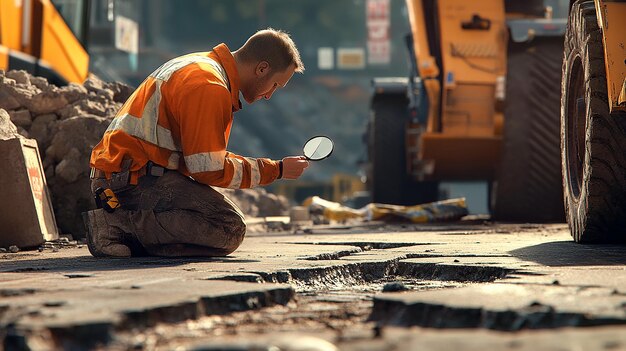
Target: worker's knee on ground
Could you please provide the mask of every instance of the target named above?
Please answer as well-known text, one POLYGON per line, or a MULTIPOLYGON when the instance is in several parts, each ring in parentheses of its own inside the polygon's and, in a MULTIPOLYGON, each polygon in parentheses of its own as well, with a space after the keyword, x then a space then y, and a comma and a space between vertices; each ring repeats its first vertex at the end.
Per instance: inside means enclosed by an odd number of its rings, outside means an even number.
POLYGON ((236 221, 229 226, 228 234, 230 236, 229 245, 223 249, 229 254, 235 251, 242 243, 244 239, 246 231, 246 224, 244 220, 236 221))

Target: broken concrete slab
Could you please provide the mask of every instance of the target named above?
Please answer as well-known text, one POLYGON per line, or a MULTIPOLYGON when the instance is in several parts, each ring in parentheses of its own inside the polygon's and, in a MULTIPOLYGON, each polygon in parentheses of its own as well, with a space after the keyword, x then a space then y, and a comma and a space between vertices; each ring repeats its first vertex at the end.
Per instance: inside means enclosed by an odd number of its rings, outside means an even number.
POLYGON ((527 285, 496 283, 488 285, 465 287, 447 290, 445 295, 432 291, 384 294, 375 297, 371 319, 382 324, 429 327, 434 328, 482 328, 513 331, 523 329, 553 328, 571 326, 586 326, 620 324, 626 324, 626 311, 624 307, 625 297, 614 294, 611 288, 587 288, 581 293, 581 287, 564 286, 527 285))
POLYGON ((160 323, 173 323, 202 316, 240 311, 288 303, 293 297, 293 289, 287 285, 266 284, 262 285, 247 283, 224 281, 192 280, 182 283, 173 277, 167 279, 154 279, 150 282, 136 283, 127 289, 119 288, 115 289, 87 288, 72 291, 71 296, 64 290, 48 291, 36 291, 32 293, 6 297, 0 304, 0 310, 4 311, 0 316, 3 325, 12 324, 15 328, 25 331, 48 330, 56 337, 76 338, 72 334, 79 330, 89 330, 91 336, 96 341, 105 342, 111 338, 111 333, 114 328, 143 328, 160 323))

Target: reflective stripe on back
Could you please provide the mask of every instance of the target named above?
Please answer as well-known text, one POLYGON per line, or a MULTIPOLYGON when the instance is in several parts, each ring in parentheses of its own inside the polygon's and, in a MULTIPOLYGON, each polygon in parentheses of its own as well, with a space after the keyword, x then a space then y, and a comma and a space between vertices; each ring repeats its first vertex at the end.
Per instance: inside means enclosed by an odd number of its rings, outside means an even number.
POLYGON ((147 118, 139 118, 125 113, 124 115, 114 118, 107 130, 109 132, 119 130, 138 138, 172 151, 182 151, 180 147, 174 142, 171 131, 154 123, 145 123, 147 118))
POLYGON ((206 56, 194 55, 189 55, 170 60, 153 72, 150 76, 158 80, 164 81, 168 81, 172 74, 184 67, 190 64, 197 63, 205 63, 210 65, 215 68, 220 75, 228 89, 230 90, 230 86, 226 72, 222 66, 214 60, 206 56))
MULTIPOLYGON (((228 87, 229 84, 226 73, 223 67, 214 60, 208 57, 199 55, 190 55, 170 60, 153 72, 150 76, 155 79, 156 88, 143 108, 141 117, 131 115, 127 113, 113 119, 107 130, 112 131, 120 130, 125 132, 130 135, 151 143, 165 149, 178 152, 182 151, 181 147, 175 143, 170 130, 158 125, 159 115, 159 108, 162 96, 161 91, 161 85, 165 82, 178 70, 190 64, 197 63, 204 63, 209 64, 214 67, 228 87)), ((178 168, 178 159, 175 160, 171 159, 168 168, 173 169, 178 168)), ((222 169, 223 167, 223 156, 222 158, 222 169)))

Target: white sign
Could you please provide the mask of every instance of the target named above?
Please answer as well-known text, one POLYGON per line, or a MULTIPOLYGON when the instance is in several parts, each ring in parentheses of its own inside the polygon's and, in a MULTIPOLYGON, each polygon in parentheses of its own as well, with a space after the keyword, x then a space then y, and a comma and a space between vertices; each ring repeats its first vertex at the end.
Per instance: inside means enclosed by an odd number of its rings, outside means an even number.
POLYGON ((329 70, 334 68, 334 52, 333 48, 327 47, 321 47, 319 48, 318 49, 318 68, 321 70, 329 70))
POLYGON ((368 52, 368 64, 375 64, 388 65, 391 60, 390 29, 390 0, 367 0, 366 9, 366 16, 368 36, 367 44, 368 52))
POLYGON ((120 50, 128 52, 134 54, 138 54, 138 45, 139 38, 138 27, 137 22, 125 17, 118 15, 115 20, 115 47, 120 50))

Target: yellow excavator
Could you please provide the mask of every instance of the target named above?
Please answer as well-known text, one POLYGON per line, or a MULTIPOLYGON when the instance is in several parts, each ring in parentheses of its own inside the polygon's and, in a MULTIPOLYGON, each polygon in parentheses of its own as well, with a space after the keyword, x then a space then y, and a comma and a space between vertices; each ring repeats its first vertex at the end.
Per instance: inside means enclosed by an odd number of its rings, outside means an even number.
POLYGON ((458 0, 406 0, 411 29, 407 42, 412 65, 410 78, 375 78, 367 136, 368 152, 367 183, 374 202, 402 204, 407 205, 438 200, 438 182, 483 180, 489 183, 489 202, 492 215, 497 220, 534 221, 568 221, 574 240, 582 242, 626 241, 626 121, 625 62, 626 2, 602 0, 573 1, 565 0, 484 0, 477 2, 458 0))
POLYGON ((557 0, 487 0, 475 1, 453 0, 406 0, 411 31, 407 39, 412 71, 409 78, 375 78, 368 132, 368 184, 374 202, 408 205, 437 200, 439 181, 486 181, 489 185, 489 203, 493 217, 502 220, 531 221, 560 221, 564 219, 559 150, 559 109, 561 62, 568 4, 557 0))
POLYGON ((85 48, 88 30, 89 0, 0 0, 0 69, 23 69, 34 75, 45 77, 53 84, 62 85, 71 82, 81 83, 87 78, 89 67, 89 57, 85 48))

